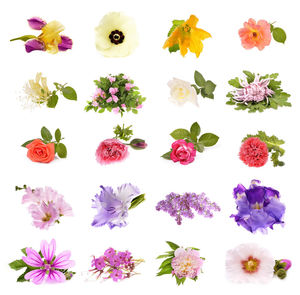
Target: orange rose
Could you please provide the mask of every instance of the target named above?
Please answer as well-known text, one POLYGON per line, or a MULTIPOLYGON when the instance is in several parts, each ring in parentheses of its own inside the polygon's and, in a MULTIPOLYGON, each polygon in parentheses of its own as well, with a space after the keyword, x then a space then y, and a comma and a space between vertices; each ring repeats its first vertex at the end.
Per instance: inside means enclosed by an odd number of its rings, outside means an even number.
POLYGON ((43 143, 43 141, 39 139, 35 139, 30 143, 26 145, 27 150, 28 148, 27 156, 31 161, 35 162, 48 163, 54 160, 55 156, 55 147, 54 143, 49 143, 47 144, 43 143))

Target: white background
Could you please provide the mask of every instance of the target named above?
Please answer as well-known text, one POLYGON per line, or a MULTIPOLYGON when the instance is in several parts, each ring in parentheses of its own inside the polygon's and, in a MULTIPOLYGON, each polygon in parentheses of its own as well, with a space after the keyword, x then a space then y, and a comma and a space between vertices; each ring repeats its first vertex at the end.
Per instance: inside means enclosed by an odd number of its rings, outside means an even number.
POLYGON ((213 294, 227 292, 233 294, 250 294, 292 292, 298 285, 300 256, 299 251, 299 187, 299 136, 297 132, 299 124, 299 103, 297 99, 299 56, 299 37, 297 1, 239 1, 156 1, 38 1, 28 0, 23 1, 9 1, 1 5, 1 107, 1 238, 1 288, 9 293, 28 294, 78 293, 145 294, 168 292, 175 294, 186 292, 213 294), (252 234, 237 226, 229 216, 236 211, 231 191, 239 182, 247 186, 253 178, 261 179, 265 185, 278 189, 287 208, 284 228, 277 226, 268 235, 252 234), (226 251, 244 242, 256 242, 270 250, 276 259, 289 258, 294 264, 285 281, 273 280, 269 285, 235 285, 227 281, 224 267, 226 251), (242 70, 256 71, 262 74, 279 72, 284 91, 291 93, 292 108, 282 108, 276 111, 268 110, 261 114, 249 114, 225 105, 226 95, 230 88, 226 81, 241 74, 242 70), (57 252, 71 249, 77 275, 66 284, 36 286, 32 284, 14 282, 21 273, 9 269, 8 262, 21 257, 19 249, 28 246, 38 249, 41 239, 57 240, 57 252), (138 115, 127 114, 123 117, 110 113, 99 114, 82 111, 95 89, 93 80, 110 73, 117 74, 122 72, 132 77, 147 100, 138 115), (95 212, 91 207, 91 200, 101 184, 115 187, 129 181, 145 192, 148 200, 130 213, 128 226, 122 229, 94 228, 90 226, 95 212), (140 37, 140 45, 130 57, 116 59, 104 58, 94 47, 94 28, 103 16, 110 11, 122 11, 135 18, 140 37), (35 187, 51 186, 63 194, 73 208, 75 216, 62 218, 61 223, 45 231, 33 227, 26 206, 21 204, 22 192, 14 192, 14 186, 25 184, 35 187), (154 258, 167 250, 166 239, 184 246, 199 247, 207 260, 198 282, 187 281, 184 286, 177 287, 174 279, 169 276, 155 277, 160 262, 154 258), (117 285, 111 281, 91 283, 84 281, 85 273, 90 267, 91 255, 100 255, 110 246, 121 250, 130 249, 136 258, 143 258, 147 261, 138 268, 140 275, 117 285), (38 15, 47 21, 58 20, 66 27, 64 33, 73 39, 75 47, 70 51, 53 55, 42 52, 26 53, 22 42, 8 42, 12 37, 35 33, 28 27, 26 19, 38 15), (213 218, 208 220, 198 216, 192 220, 184 220, 182 226, 178 226, 168 214, 155 211, 155 204, 171 191, 182 193, 186 191, 204 192, 221 206, 222 211, 213 218), (248 168, 238 158, 240 142, 247 133, 253 133, 262 130, 286 140, 285 167, 275 169, 270 162, 262 168, 248 168), (169 133, 177 128, 189 128, 194 121, 198 121, 203 132, 212 132, 220 136, 219 144, 198 155, 193 164, 185 166, 164 160, 159 156, 168 151, 172 142, 169 133), (32 111, 23 109, 19 100, 24 83, 35 76, 39 70, 48 78, 50 86, 52 82, 69 83, 78 93, 77 103, 60 98, 56 109, 39 108, 32 111), (210 32, 213 37, 204 41, 204 49, 198 60, 190 53, 184 59, 178 53, 170 55, 162 46, 173 19, 186 19, 193 13, 199 18, 198 26, 210 32), (135 136, 145 138, 149 146, 145 151, 133 151, 125 162, 108 166, 100 166, 95 160, 94 154, 99 142, 112 136, 113 126, 124 123, 133 125, 135 136), (200 108, 188 104, 181 108, 168 102, 169 90, 166 83, 173 77, 192 82, 195 69, 216 83, 215 100, 203 99, 199 96, 200 108), (54 161, 50 164, 33 163, 26 156, 26 149, 19 146, 25 141, 38 136, 42 125, 53 131, 60 127, 68 149, 68 158, 54 161), (285 45, 273 42, 262 51, 242 49, 237 31, 249 17, 275 22, 287 31, 287 41, 285 45))

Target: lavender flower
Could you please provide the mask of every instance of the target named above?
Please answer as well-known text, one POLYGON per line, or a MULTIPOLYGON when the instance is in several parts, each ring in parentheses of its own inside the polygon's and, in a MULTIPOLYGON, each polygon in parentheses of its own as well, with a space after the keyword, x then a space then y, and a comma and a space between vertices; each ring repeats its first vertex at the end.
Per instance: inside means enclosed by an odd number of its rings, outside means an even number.
POLYGON ((112 187, 108 187, 100 186, 102 190, 99 196, 97 193, 93 202, 92 208, 96 208, 98 212, 94 219, 91 225, 97 227, 106 225, 106 223, 109 227, 111 229, 117 226, 119 227, 123 227, 127 225, 126 219, 128 216, 128 211, 132 204, 133 199, 135 199, 141 196, 142 197, 138 188, 130 184, 124 184, 118 187, 117 193, 113 191, 112 187))
POLYGON ((256 75, 254 81, 249 84, 247 80, 247 79, 240 81, 242 88, 238 88, 233 92, 232 92, 234 100, 242 102, 246 104, 249 102, 260 102, 264 100, 268 100, 268 97, 273 95, 274 91, 268 88, 269 83, 271 79, 260 79, 259 75, 256 75))
POLYGON ((156 211, 163 211, 169 213, 170 216, 174 217, 178 225, 181 225, 182 221, 182 217, 194 218, 194 214, 192 210, 193 209, 200 215, 209 218, 213 217, 213 211, 220 211, 220 207, 214 202, 211 202, 206 196, 204 192, 199 195, 195 193, 186 193, 182 195, 177 194, 172 192, 164 198, 167 198, 159 202, 156 206, 156 211))
POLYGON ((237 224, 242 226, 249 231, 253 233, 260 229, 263 233, 267 233, 267 229, 268 227, 272 229, 274 224, 283 224, 282 218, 285 212, 285 205, 280 202, 280 193, 276 190, 272 188, 259 185, 260 181, 256 180, 252 180, 250 187, 247 189, 242 185, 240 184, 235 188, 233 194, 236 201, 237 208, 238 212, 237 214, 232 214, 230 217, 234 218, 237 224))

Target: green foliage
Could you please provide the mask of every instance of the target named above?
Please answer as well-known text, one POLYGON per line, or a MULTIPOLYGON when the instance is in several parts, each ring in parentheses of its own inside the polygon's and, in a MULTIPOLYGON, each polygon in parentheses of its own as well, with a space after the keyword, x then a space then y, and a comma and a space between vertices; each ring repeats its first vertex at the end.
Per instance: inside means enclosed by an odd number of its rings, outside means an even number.
POLYGON ((20 260, 16 260, 10 263, 9 264, 10 268, 16 270, 16 271, 21 269, 28 266, 27 265, 21 258, 20 260))
MULTIPOLYGON (((210 147, 214 145, 218 142, 219 138, 217 135, 210 133, 206 133, 201 136, 200 137, 201 131, 200 125, 196 122, 195 122, 191 125, 190 130, 180 128, 175 130, 170 134, 175 140, 179 140, 182 139, 186 141, 186 142, 190 142, 194 144, 195 149, 199 152, 203 152, 204 151, 204 147, 210 147)), ((166 159, 170 160, 170 155, 172 151, 172 150, 160 156, 166 159)))
POLYGON ((185 22, 184 20, 173 20, 172 22, 172 26, 170 30, 169 31, 167 36, 169 37, 173 32, 176 28, 185 22))
POLYGON ((169 52, 172 53, 177 51, 181 49, 180 48, 178 44, 176 44, 168 48, 169 52))
POLYGON ((58 95, 57 97, 56 92, 53 92, 51 96, 48 98, 47 103, 47 107, 51 108, 55 108, 57 104, 58 100, 58 95))
POLYGON ((67 150, 66 146, 62 143, 58 143, 56 146, 56 152, 60 158, 66 158, 67 156, 67 150))
POLYGON ((131 138, 133 134, 132 128, 131 130, 132 125, 129 126, 125 128, 123 123, 123 126, 117 125, 118 126, 114 127, 114 131, 115 137, 116 139, 120 139, 125 141, 129 141, 131 138))
POLYGON ((106 110, 110 112, 114 109, 119 108, 119 112, 121 116, 126 112, 138 113, 137 107, 141 105, 147 99, 141 95, 138 87, 134 86, 128 92, 125 87, 126 83, 134 84, 134 81, 123 77, 126 75, 122 74, 111 76, 116 78, 116 81, 111 83, 107 77, 100 77, 100 79, 94 81, 97 87, 103 90, 105 94, 104 100, 100 95, 95 99, 99 106, 93 106, 92 103, 94 101, 87 101, 87 105, 84 109, 88 112, 88 111, 93 110, 98 113, 102 113, 106 110), (112 96, 109 91, 110 88, 118 88, 118 92, 115 94, 118 98, 117 102, 112 101, 107 103, 107 99, 112 96))
POLYGON ((23 36, 11 39, 10 41, 14 41, 18 40, 26 42, 27 41, 31 39, 36 39, 37 37, 33 35, 25 35, 23 36))
POLYGON ((66 99, 73 100, 77 101, 77 94, 76 92, 72 87, 68 86, 67 87, 63 87, 61 90, 63 95, 66 99))
POLYGON ((141 203, 145 201, 145 194, 142 194, 136 197, 131 201, 131 205, 130 205, 129 209, 132 209, 136 207, 141 204, 141 203))
MULTIPOLYGON (((285 92, 281 89, 281 81, 277 81, 278 73, 274 73, 272 74, 267 74, 259 78, 262 79, 270 79, 268 86, 268 88, 274 91, 274 94, 266 99, 260 102, 247 102, 247 104, 234 100, 234 96, 232 91, 227 93, 226 97, 230 99, 225 103, 228 105, 234 105, 236 110, 248 110, 249 113, 262 112, 270 108, 277 109, 284 106, 290 107, 291 103, 287 101, 290 96, 291 95, 285 92)), ((235 88, 242 88, 240 80, 237 76, 236 78, 229 80, 228 83, 235 88)), ((255 74, 248 71, 243 71, 249 84, 252 83, 255 77, 255 74)))
POLYGON ((271 30, 272 34, 272 35, 274 39, 274 40, 280 43, 285 43, 287 36, 286 38, 286 34, 285 32, 282 28, 276 27, 273 26, 272 31, 271 30))
POLYGON ((285 151, 281 146, 285 143, 285 141, 277 138, 277 137, 273 135, 271 136, 265 135, 267 134, 263 131, 258 131, 258 133, 254 135, 252 135, 248 134, 242 141, 243 142, 247 139, 252 137, 256 137, 260 139, 261 141, 265 142, 268 148, 268 150, 271 154, 271 158, 274 167, 280 166, 284 166, 284 162, 280 161, 279 158, 280 157, 284 155, 285 151))
POLYGON ((42 127, 41 131, 41 135, 43 140, 48 143, 51 142, 52 138, 53 138, 51 133, 46 127, 42 127))
POLYGON ((213 93, 216 87, 216 83, 215 85, 211 80, 205 80, 202 74, 197 71, 195 71, 194 76, 194 78, 196 85, 194 84, 190 85, 194 87, 198 95, 199 93, 201 94, 203 98, 208 98, 212 99, 214 98, 214 94, 213 93))
POLYGON ((175 250, 179 248, 180 247, 176 244, 172 242, 168 241, 166 241, 166 242, 172 250, 175 250))

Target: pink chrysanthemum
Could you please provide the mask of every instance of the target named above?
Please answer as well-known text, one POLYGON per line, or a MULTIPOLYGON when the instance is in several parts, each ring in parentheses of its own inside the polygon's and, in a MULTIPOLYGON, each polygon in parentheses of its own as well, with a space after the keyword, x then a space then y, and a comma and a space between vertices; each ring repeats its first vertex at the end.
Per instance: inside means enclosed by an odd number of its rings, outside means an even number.
POLYGON ((261 141, 259 138, 255 137, 251 137, 246 140, 243 143, 240 149, 239 156, 242 161, 247 165, 250 167, 260 167, 266 164, 266 163, 268 159, 268 148, 265 142, 261 141))
POLYGON ((180 279, 183 278, 189 278, 193 279, 197 277, 202 267, 203 263, 203 259, 200 258, 198 250, 179 248, 174 252, 175 256, 172 260, 171 264, 173 269, 173 274, 180 279))
POLYGON ((260 79, 259 75, 256 75, 254 81, 249 84, 247 80, 241 81, 240 83, 242 87, 237 89, 232 93, 235 100, 242 102, 246 104, 249 102, 260 102, 266 100, 268 100, 268 97, 272 96, 274 93, 274 91, 268 88, 269 83, 271 79, 260 79))

